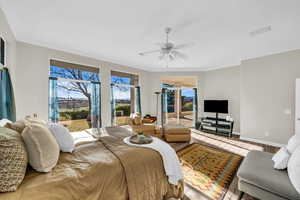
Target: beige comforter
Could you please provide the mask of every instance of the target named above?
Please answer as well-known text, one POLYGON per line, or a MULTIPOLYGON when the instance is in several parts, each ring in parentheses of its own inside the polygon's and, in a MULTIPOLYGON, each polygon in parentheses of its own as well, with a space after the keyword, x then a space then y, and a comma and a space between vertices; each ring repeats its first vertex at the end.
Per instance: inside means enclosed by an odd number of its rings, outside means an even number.
POLYGON ((113 137, 103 137, 98 141, 79 145, 73 153, 62 153, 60 157, 58 165, 49 173, 38 173, 32 170, 29 170, 23 182, 16 192, 0 194, 0 200, 74 200, 72 199, 89 200, 162 200, 171 197, 182 197, 183 191, 183 183, 178 186, 170 185, 167 181, 161 157, 158 153, 150 149, 134 147, 126 145, 120 139, 113 137))

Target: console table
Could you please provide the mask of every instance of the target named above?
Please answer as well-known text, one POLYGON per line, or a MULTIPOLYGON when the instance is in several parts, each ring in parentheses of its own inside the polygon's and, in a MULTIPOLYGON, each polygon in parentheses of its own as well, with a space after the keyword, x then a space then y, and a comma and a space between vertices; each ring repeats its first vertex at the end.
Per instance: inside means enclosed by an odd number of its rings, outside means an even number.
POLYGON ((226 135, 230 137, 232 136, 234 121, 229 121, 223 118, 220 118, 216 117, 217 118, 212 117, 204 117, 200 119, 200 130, 204 132, 218 134, 226 135))

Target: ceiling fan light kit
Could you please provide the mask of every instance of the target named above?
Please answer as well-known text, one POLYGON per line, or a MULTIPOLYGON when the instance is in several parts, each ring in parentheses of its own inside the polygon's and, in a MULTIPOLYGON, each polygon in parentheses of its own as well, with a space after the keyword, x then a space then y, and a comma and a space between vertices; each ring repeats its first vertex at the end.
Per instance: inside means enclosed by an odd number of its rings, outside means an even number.
POLYGON ((140 52, 139 55, 142 56, 158 53, 159 53, 158 58, 159 61, 166 61, 166 67, 168 67, 169 62, 179 59, 186 60, 187 58, 187 56, 179 51, 178 50, 186 47, 190 45, 186 44, 176 45, 175 44, 169 41, 169 34, 170 34, 172 30, 170 27, 166 27, 168 28, 165 28, 166 40, 164 43, 159 43, 160 49, 149 51, 144 52, 140 52))

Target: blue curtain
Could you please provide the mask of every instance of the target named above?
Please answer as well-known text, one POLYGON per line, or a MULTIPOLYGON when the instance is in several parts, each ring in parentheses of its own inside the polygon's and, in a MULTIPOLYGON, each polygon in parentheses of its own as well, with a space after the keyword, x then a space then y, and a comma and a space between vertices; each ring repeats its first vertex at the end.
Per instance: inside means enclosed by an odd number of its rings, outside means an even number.
POLYGON ((135 112, 140 113, 140 116, 142 116, 141 105, 141 99, 140 88, 141 87, 137 86, 135 88, 135 95, 136 93, 135 98, 135 112))
POLYGON ((0 70, 0 119, 8 119, 12 121, 15 121, 16 119, 16 114, 15 105, 14 94, 10 76, 9 72, 7 68, 5 68, 0 70))
POLYGON ((195 128, 196 126, 196 125, 198 118, 198 99, 197 88, 193 88, 194 92, 193 104, 193 108, 194 118, 193 117, 195 128))
POLYGON ((114 126, 115 124, 115 115, 116 117, 115 109, 116 105, 115 105, 114 90, 114 86, 115 88, 114 84, 111 84, 111 125, 114 126))
POLYGON ((101 111, 101 99, 100 90, 101 86, 99 82, 91 82, 92 86, 91 99, 91 116, 92 128, 97 128, 97 129, 101 127, 101 121, 100 117, 101 111))
POLYGON ((166 119, 167 107, 168 103, 167 102, 167 96, 168 96, 167 94, 168 92, 166 88, 164 88, 162 89, 161 98, 161 122, 162 126, 166 123, 166 119))
POLYGON ((57 78, 50 77, 49 80, 49 120, 54 123, 57 123, 59 119, 59 110, 58 105, 57 88, 57 78))

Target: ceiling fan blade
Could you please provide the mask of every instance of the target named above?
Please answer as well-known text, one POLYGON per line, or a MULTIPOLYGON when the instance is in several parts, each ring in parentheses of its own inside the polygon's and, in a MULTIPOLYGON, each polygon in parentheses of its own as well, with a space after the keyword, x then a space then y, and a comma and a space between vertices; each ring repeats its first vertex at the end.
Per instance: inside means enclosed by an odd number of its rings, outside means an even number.
POLYGON ((175 44, 174 49, 182 49, 188 47, 190 47, 194 45, 193 43, 185 43, 187 44, 182 44, 176 45, 175 44))
POLYGON ((171 61, 175 60, 175 55, 171 53, 169 55, 170 62, 171 61))
POLYGON ((165 56, 165 54, 164 53, 160 53, 162 54, 158 57, 160 59, 158 60, 163 60, 165 56))
POLYGON ((143 56, 149 54, 160 52, 162 50, 158 49, 160 50, 155 50, 143 52, 139 53, 140 56, 143 56))
POLYGON ((177 58, 183 59, 184 60, 188 59, 188 56, 187 55, 182 53, 178 51, 172 51, 172 54, 177 58))

